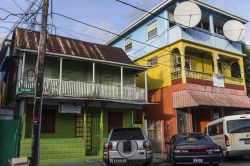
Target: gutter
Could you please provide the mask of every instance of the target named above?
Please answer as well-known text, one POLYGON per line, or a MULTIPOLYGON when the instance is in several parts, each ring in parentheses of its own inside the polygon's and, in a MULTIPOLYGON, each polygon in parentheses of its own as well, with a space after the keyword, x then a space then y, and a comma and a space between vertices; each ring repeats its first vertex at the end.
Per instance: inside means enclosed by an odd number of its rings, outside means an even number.
MULTIPOLYGON (((96 59, 88 58, 77 56, 70 55, 58 53, 48 52, 45 53, 45 54, 54 56, 59 57, 63 57, 67 58, 83 60, 83 61, 87 61, 96 62, 104 64, 110 64, 116 66, 121 66, 129 68, 138 70, 143 71, 147 70, 148 68, 149 67, 145 67, 137 65, 127 64, 118 62, 108 61, 96 59)), ((17 49, 23 52, 36 53, 37 53, 37 50, 24 49, 19 48, 17 49)))

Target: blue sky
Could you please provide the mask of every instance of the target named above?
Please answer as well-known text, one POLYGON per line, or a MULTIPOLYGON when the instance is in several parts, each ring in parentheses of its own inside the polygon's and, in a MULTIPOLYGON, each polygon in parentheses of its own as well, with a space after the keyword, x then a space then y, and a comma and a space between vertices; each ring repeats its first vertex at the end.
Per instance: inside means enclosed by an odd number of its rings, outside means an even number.
MULTIPOLYGON (((77 19, 103 28, 115 32, 119 32, 125 28, 137 18, 144 14, 143 12, 137 10, 119 3, 114 0, 53 0, 53 11, 72 17, 77 19)), ((100 43, 104 43, 113 36, 112 35, 71 21, 55 16, 54 15, 53 22, 57 27, 57 34, 76 38, 87 41, 100 43)), ((202 0, 205 2, 227 11, 247 19, 250 20, 250 0, 202 0)), ((23 9, 27 8, 29 2, 26 0, 0 0, 0 7, 5 9, 14 13, 21 13, 23 9), (17 3, 19 7, 16 5, 17 3)), ((151 9, 153 7, 163 0, 125 0, 128 2, 147 10, 151 9)), ((11 27, 12 23, 1 22, 0 19, 0 38, 4 37, 8 31, 8 30, 1 28, 2 27, 11 27)), ((250 26, 248 23, 247 26, 248 32, 245 41, 250 45, 250 26)), ((0 17, 2 18, 8 14, 0 10, 0 17)), ((7 21, 15 21, 16 17, 12 16, 7 19, 7 21)), ((48 20, 51 22, 51 19, 48 20)))

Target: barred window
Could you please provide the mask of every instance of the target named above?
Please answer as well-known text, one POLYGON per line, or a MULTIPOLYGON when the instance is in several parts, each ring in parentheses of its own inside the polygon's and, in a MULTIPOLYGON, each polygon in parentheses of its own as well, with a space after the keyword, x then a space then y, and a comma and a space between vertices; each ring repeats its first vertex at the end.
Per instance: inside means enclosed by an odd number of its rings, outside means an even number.
POLYGON ((147 28, 148 32, 148 39, 150 39, 156 36, 157 34, 157 24, 156 20, 148 24, 147 28))
POLYGON ((125 51, 128 51, 132 49, 132 41, 131 37, 133 36, 130 36, 126 38, 125 41, 125 51))

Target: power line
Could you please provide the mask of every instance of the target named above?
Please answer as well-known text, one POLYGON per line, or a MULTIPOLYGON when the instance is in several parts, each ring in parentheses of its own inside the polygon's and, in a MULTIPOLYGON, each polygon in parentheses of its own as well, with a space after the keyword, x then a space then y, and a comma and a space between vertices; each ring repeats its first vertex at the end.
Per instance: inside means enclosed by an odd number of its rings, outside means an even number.
MULTIPOLYGON (((180 26, 180 27, 193 29, 203 33, 208 34, 212 36, 217 37, 223 39, 225 38, 222 36, 220 36, 216 34, 212 33, 208 31, 207 32, 201 29, 193 27, 189 27, 185 25, 178 23, 169 19, 153 13, 151 12, 136 6, 126 2, 119 0, 114 0, 116 1, 127 6, 129 6, 136 9, 144 12, 151 15, 165 20, 180 26)), ((194 15, 198 15, 196 14, 191 14, 190 16, 194 15)), ((237 42, 235 43, 239 43, 241 42, 237 42)))

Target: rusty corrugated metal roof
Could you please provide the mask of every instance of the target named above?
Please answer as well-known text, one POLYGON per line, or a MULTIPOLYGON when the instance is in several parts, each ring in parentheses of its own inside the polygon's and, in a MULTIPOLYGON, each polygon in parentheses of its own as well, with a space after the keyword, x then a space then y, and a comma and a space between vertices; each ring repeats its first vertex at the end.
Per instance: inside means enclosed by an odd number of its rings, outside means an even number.
MULTIPOLYGON (((97 59, 102 60, 122 63, 129 64, 133 64, 133 63, 123 50, 124 49, 99 44, 91 43, 74 39, 50 34, 48 37, 47 50, 45 51, 49 52, 63 54, 67 55, 78 56, 86 58, 97 59)), ((16 28, 13 36, 14 44, 13 42, 14 51, 17 51, 14 49, 19 48, 24 49, 37 50, 38 45, 40 36, 39 32, 21 28, 16 28)))
POLYGON ((250 99, 248 96, 234 95, 218 93, 207 92, 201 91, 188 90, 184 90, 182 91, 178 91, 173 93, 173 107, 176 108, 194 107, 197 106, 221 106, 225 107, 242 108, 250 108, 250 99))

